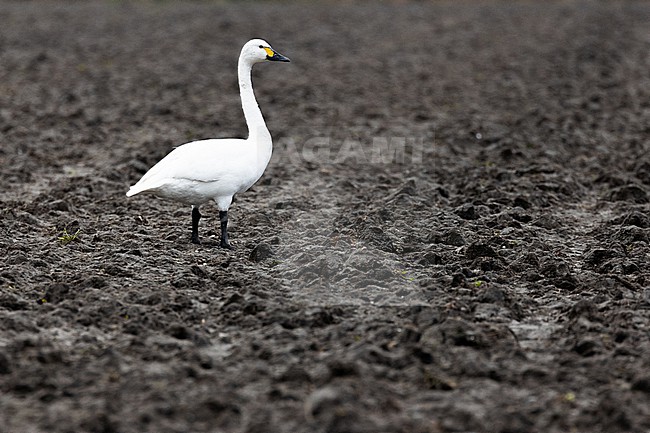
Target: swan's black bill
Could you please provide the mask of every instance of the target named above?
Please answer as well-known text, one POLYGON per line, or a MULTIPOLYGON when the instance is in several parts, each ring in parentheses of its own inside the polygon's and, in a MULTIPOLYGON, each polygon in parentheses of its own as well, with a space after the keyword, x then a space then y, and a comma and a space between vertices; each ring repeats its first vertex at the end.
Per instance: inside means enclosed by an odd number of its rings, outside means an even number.
POLYGON ((272 61, 290 62, 290 59, 284 56, 279 53, 274 51, 273 54, 273 56, 268 56, 267 54, 267 60, 272 61))

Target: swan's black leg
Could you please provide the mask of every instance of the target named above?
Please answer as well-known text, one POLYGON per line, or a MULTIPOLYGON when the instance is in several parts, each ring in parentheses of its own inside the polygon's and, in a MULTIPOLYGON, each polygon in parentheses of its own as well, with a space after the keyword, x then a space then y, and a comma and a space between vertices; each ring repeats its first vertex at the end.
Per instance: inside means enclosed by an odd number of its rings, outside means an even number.
POLYGON ((199 207, 198 206, 194 206, 192 210, 192 237, 191 239, 192 243, 196 244, 200 244, 200 242, 198 232, 198 226, 201 215, 199 211, 199 207))
POLYGON ((221 238, 220 247, 228 249, 233 249, 229 242, 228 237, 227 229, 228 215, 228 211, 219 211, 219 215, 221 226, 221 238))

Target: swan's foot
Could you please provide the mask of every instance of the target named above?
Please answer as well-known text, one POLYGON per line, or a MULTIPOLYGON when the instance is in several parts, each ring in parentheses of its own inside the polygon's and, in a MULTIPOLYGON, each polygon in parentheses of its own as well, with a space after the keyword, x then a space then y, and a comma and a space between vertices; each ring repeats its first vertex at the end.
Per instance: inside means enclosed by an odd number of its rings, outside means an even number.
POLYGON ((193 206, 192 211, 192 233, 191 242, 194 244, 199 244, 201 243, 199 239, 198 231, 198 227, 199 221, 201 217, 198 206, 193 206))
POLYGON ((234 249, 229 242, 227 230, 228 215, 228 211, 219 211, 219 215, 221 227, 221 239, 220 244, 221 248, 228 249, 234 249))

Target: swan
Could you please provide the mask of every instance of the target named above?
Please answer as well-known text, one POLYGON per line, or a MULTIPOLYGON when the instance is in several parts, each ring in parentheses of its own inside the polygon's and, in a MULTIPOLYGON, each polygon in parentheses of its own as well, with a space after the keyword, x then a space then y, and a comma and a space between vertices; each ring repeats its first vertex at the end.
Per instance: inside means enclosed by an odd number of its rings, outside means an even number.
POLYGON ((235 194, 248 190, 264 173, 272 154, 272 139, 256 100, 252 86, 251 73, 254 64, 266 61, 290 62, 288 58, 274 50, 269 43, 261 39, 252 39, 243 46, 238 61, 238 79, 242 106, 248 129, 248 139, 207 139, 190 142, 179 146, 156 164, 126 193, 127 198, 140 193, 149 193, 167 199, 191 205, 192 225, 191 243, 199 244, 198 226, 201 215, 198 207, 213 199, 218 207, 221 227, 220 247, 231 249, 227 230, 228 212, 235 194))

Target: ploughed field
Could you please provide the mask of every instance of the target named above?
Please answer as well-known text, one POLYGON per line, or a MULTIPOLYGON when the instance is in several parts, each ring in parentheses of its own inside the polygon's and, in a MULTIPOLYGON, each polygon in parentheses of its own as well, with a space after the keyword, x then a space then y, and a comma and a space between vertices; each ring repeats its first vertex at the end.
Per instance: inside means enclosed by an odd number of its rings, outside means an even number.
POLYGON ((390 2, 313 4, 309 2, 4 2, 0 3, 0 424, 5 432, 202 432, 645 432, 650 430, 650 26, 650 2, 390 2), (213 204, 202 207, 201 246, 190 243, 190 208, 142 195, 126 200, 125 190, 176 145, 200 138, 242 136, 246 131, 237 89, 236 64, 241 45, 252 37, 264 37, 293 63, 256 66, 252 74, 256 95, 276 144, 273 158, 263 178, 230 209, 231 252, 218 248, 218 211, 213 204))

